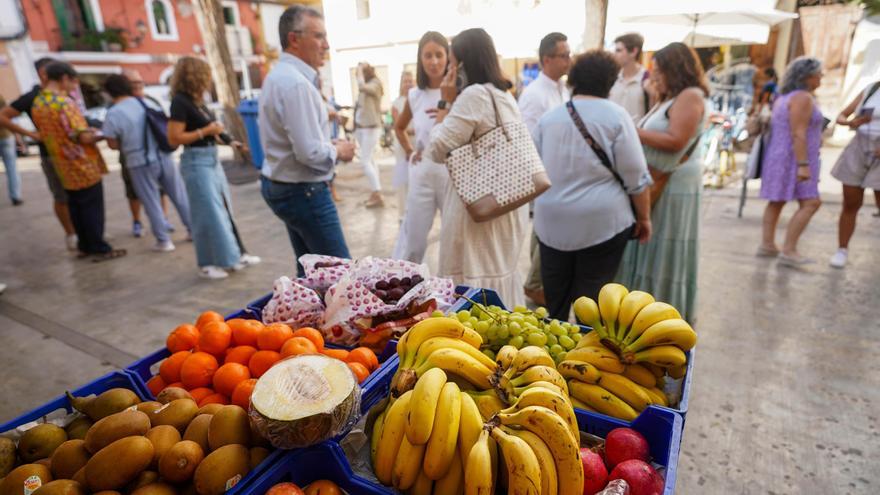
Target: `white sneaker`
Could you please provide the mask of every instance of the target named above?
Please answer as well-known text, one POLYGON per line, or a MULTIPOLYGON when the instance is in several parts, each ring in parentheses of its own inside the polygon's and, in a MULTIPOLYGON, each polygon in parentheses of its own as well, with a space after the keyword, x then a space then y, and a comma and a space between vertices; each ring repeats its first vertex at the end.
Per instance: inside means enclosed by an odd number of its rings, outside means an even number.
POLYGON ((155 245, 151 249, 158 252, 170 252, 176 249, 174 244, 169 240, 167 241, 157 241, 155 245))
POLYGON ((835 254, 831 257, 829 262, 830 266, 836 268, 840 269, 844 268, 847 262, 848 254, 848 250, 845 248, 839 248, 835 254))
POLYGON ((71 234, 66 236, 66 245, 68 250, 73 251, 77 251, 78 247, 78 238, 76 234, 71 234))
POLYGON ((227 272, 220 267, 212 266, 205 266, 200 268, 199 275, 200 277, 208 279, 221 279, 226 278, 229 276, 227 272))
POLYGON ((0 283, 0 294, 1 294, 6 290, 7 286, 6 284, 2 283, 0 283))
POLYGON ((234 271, 242 270, 247 267, 258 264, 262 261, 258 256, 247 254, 243 254, 238 262, 230 268, 234 271))

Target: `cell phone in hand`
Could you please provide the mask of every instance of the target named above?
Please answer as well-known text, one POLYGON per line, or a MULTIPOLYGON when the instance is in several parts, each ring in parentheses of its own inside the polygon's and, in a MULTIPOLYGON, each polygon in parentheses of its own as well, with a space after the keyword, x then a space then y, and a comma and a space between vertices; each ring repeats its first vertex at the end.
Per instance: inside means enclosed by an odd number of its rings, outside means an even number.
POLYGON ((864 117, 871 118, 873 117, 874 109, 873 107, 864 107, 862 108, 861 108, 858 114, 859 117, 864 117))

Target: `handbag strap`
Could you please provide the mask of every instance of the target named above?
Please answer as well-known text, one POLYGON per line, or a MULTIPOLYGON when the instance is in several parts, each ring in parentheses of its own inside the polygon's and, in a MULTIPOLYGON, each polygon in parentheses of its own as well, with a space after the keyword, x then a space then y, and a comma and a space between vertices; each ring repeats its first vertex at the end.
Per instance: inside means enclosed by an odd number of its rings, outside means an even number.
POLYGON ((599 144, 594 139, 587 129, 583 121, 577 112, 571 99, 566 104, 569 113, 576 127, 586 142, 602 163, 611 173, 621 186, 626 191, 625 185, 619 174, 613 169, 612 164, 608 156, 599 144))

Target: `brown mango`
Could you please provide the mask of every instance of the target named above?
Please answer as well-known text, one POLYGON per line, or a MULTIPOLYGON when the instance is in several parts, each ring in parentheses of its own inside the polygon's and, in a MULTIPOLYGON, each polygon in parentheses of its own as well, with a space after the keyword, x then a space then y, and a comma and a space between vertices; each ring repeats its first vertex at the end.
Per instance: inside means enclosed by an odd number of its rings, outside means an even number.
POLYGON ((236 444, 224 446, 210 453, 196 468, 194 479, 196 490, 199 495, 221 495, 247 475, 249 471, 249 452, 246 447, 236 444))
POLYGON ((157 401, 148 401, 137 404, 137 410, 145 413, 149 415, 163 406, 163 404, 157 401))
POLYGON ((35 495, 85 495, 88 493, 81 484, 75 481, 68 479, 58 479, 43 485, 32 494, 35 495))
POLYGON ((213 415, 207 414, 200 414, 190 422, 182 438, 184 440, 190 440, 199 444, 202 448, 204 452, 210 452, 208 438, 209 428, 213 415))
POLYGON ((169 425, 173 426, 182 434, 188 425, 197 414, 199 409, 195 401, 183 398, 171 401, 159 409, 153 412, 150 416, 151 423, 153 427, 161 425, 169 425))
POLYGON ((95 397, 74 397, 67 391, 68 399, 73 407, 79 411, 85 414, 94 421, 97 421, 112 414, 120 412, 128 408, 141 402, 140 398, 131 390, 123 388, 115 388, 106 391, 95 397))
POLYGON ((194 400, 190 393, 184 389, 179 387, 167 387, 160 392, 156 397, 156 400, 162 404, 168 404, 174 400, 186 398, 192 400, 194 400))
POLYGON ((136 410, 126 410, 108 416, 96 422, 88 431, 85 438, 85 447, 92 454, 96 453, 108 445, 119 439, 131 436, 143 436, 150 428, 150 419, 148 415, 136 410))
POLYGON ((17 449, 14 441, 5 437, 0 437, 0 480, 8 474, 15 467, 17 458, 17 449))
POLYGON ((150 468, 157 469, 159 460, 164 453, 165 453, 181 440, 181 435, 175 427, 170 425, 160 425, 151 429, 146 433, 145 437, 150 440, 154 448, 154 458, 150 468))
POLYGON ((54 424, 48 423, 43 423, 35 426, 24 432, 18 443, 18 450, 19 456, 24 463, 32 463, 38 460, 48 458, 54 453, 55 449, 67 440, 67 434, 64 429, 54 424))
POLYGON ((177 495, 177 490, 172 486, 167 483, 161 482, 156 482, 141 487, 131 492, 130 495, 177 495))
POLYGON ((219 409, 223 407, 223 404, 214 403, 210 403, 212 404, 207 404, 198 409, 198 415, 207 414, 212 415, 216 413, 219 409))
POLYGON ((201 447, 196 442, 185 440, 175 445, 160 458, 159 465, 159 472, 162 479, 174 483, 183 483, 191 480, 197 467, 204 460, 204 453, 201 447))
POLYGON ((131 436, 117 440, 96 453, 89 461, 85 467, 85 475, 90 491, 113 490, 120 489, 133 480, 143 471, 147 469, 152 461, 154 452, 152 443, 143 436, 131 436))
POLYGON ((244 409, 236 405, 226 405, 216 412, 211 420, 208 432, 208 441, 211 452, 223 446, 233 444, 245 445, 246 446, 250 444, 250 425, 248 415, 244 409))
POLYGON ((24 464, 12 470, 0 483, 0 495, 25 495, 25 481, 32 477, 36 477, 36 483, 29 482, 28 493, 34 491, 42 485, 47 484, 53 480, 52 474, 48 467, 40 464, 24 464))
POLYGON ((51 460, 51 468, 54 478, 59 479, 72 479, 76 472, 87 464, 90 454, 86 448, 84 440, 75 439, 66 441, 57 448, 53 454, 51 460))
POLYGON ((160 477, 158 472, 149 470, 142 472, 132 481, 125 487, 124 491, 129 493, 141 487, 158 482, 160 477))
POLYGON ((86 416, 80 416, 72 421, 69 425, 65 427, 69 440, 74 439, 84 439, 87 432, 94 422, 86 416))

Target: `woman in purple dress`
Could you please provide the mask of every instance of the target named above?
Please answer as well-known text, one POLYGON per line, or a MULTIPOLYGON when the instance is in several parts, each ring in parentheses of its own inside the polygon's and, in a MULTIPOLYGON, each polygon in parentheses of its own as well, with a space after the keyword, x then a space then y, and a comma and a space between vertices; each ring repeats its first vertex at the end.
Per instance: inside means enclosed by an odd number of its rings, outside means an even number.
POLYGON ((812 93, 820 86, 823 73, 820 61, 810 57, 799 57, 789 65, 783 78, 780 94, 774 102, 772 113, 770 137, 763 164, 761 197, 768 200, 763 219, 763 239, 757 254, 761 256, 774 257, 779 256, 781 264, 794 267, 814 262, 797 251, 798 240, 821 203, 818 190, 819 166, 819 156, 823 118, 812 93), (780 214, 786 203, 793 200, 798 200, 799 208, 790 219, 781 253, 775 242, 775 233, 780 214))

